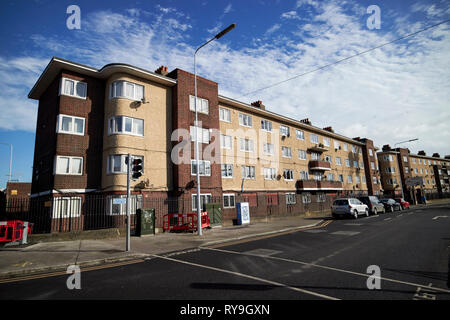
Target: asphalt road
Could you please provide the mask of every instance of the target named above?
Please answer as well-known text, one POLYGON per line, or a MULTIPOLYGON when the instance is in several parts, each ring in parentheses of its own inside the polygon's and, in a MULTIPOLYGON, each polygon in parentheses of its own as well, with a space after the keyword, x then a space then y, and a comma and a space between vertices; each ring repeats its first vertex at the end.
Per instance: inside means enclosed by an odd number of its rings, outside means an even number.
POLYGON ((81 272, 81 289, 68 290, 66 284, 69 275, 52 276, 29 280, 10 282, 0 282, 0 299, 120 299, 207 300, 211 299, 242 300, 296 300, 301 299, 324 300, 342 299, 397 300, 450 300, 450 206, 439 206, 418 210, 404 211, 355 219, 329 220, 319 227, 261 239, 230 244, 213 248, 198 248, 188 251, 155 256, 130 264, 81 272), (381 272, 374 277, 373 271, 368 272, 369 265, 381 272), (369 289, 368 282, 376 288, 369 289))

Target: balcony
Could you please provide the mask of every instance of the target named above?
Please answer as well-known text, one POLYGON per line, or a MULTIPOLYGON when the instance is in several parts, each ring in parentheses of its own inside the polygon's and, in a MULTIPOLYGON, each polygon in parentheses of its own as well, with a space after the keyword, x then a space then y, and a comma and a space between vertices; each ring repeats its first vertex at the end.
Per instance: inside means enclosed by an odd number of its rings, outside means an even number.
POLYGON ((315 160, 311 160, 313 161, 309 161, 309 168, 310 170, 323 171, 329 171, 331 170, 331 166, 329 162, 325 161, 315 160))
POLYGON ((318 185, 319 189, 324 190, 342 190, 343 186, 342 187, 342 182, 338 181, 318 181, 318 185))
POLYGON ((322 153, 329 150, 328 149, 327 147, 326 147, 322 144, 317 144, 313 146, 307 148, 308 151, 313 152, 317 152, 322 153))
POLYGON ((297 180, 296 187, 300 190, 317 190, 318 188, 318 181, 314 180, 297 180))

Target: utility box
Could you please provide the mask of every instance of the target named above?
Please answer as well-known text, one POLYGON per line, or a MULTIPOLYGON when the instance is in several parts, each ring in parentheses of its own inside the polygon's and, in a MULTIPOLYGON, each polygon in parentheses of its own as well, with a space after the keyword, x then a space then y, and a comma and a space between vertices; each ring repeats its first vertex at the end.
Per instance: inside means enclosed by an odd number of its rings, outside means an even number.
POLYGON ((137 215, 136 227, 135 234, 136 236, 149 235, 154 235, 155 233, 155 209, 138 209, 136 213, 137 215))
POLYGON ((241 202, 243 203, 238 203, 236 204, 237 214, 237 224, 240 225, 245 224, 249 224, 250 222, 250 218, 249 203, 247 202, 241 202))

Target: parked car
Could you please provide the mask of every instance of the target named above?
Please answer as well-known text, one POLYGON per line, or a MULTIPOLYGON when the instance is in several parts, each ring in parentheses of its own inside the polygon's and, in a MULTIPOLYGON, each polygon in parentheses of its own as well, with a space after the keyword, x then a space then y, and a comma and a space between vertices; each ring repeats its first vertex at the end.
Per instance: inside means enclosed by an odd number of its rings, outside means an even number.
POLYGON ((332 216, 335 218, 346 216, 350 216, 357 220, 359 215, 363 215, 369 216, 369 210, 368 206, 364 204, 356 198, 339 198, 334 201, 332 207, 332 216))
POLYGON ((400 203, 403 210, 411 208, 410 207, 410 203, 408 202, 402 198, 395 198, 394 200, 399 203, 400 203))
POLYGON ((362 197, 358 197, 358 200, 367 205, 369 209, 369 211, 375 215, 377 215, 379 213, 384 213, 386 212, 383 203, 381 203, 377 196, 360 196, 362 197))
POLYGON ((382 202, 386 210, 386 212, 391 212, 403 210, 401 204, 397 202, 391 198, 384 198, 386 199, 381 199, 380 202, 382 202))

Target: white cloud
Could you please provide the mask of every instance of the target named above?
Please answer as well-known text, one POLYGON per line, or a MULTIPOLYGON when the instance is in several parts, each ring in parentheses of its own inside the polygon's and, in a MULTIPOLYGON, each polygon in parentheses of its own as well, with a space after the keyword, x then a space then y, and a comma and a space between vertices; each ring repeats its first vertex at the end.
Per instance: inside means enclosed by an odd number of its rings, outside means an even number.
POLYGON ((228 4, 224 10, 224 14, 229 14, 227 13, 231 12, 232 8, 232 4, 230 4, 232 3, 228 4))
MULTIPOLYGON (((319 127, 332 126, 336 132, 352 137, 370 137, 379 146, 418 137, 420 141, 404 146, 410 146, 413 152, 424 149, 429 155, 436 151, 442 155, 449 154, 450 124, 450 38, 448 26, 444 25, 407 40, 393 44, 339 64, 248 96, 244 94, 313 69, 394 39, 399 34, 367 30, 364 17, 354 12, 365 13, 357 4, 347 0, 347 7, 329 2, 299 1, 300 10, 307 10, 308 14, 302 17, 304 23, 297 29, 284 30, 283 22, 287 15, 252 40, 248 46, 234 49, 227 45, 227 40, 211 42, 198 56, 198 70, 199 74, 219 83, 219 93, 248 102, 262 99, 267 109, 296 119, 308 118, 319 127), (268 40, 265 36, 277 31, 281 38, 268 40)), ((0 71, 6 80, 0 83, 0 88, 14 93, 13 100, 2 99, 4 103, 13 104, 15 110, 0 117, 0 128, 26 128, 27 124, 20 122, 35 111, 35 104, 26 99, 26 95, 51 56, 55 55, 99 68, 108 63, 124 62, 151 70, 163 65, 193 72, 193 47, 187 43, 186 31, 192 27, 189 19, 179 19, 174 15, 168 20, 166 15, 172 9, 160 7, 158 14, 153 14, 152 19, 145 19, 133 12, 120 13, 111 11, 104 11, 88 15, 86 23, 77 35, 78 41, 33 35, 34 44, 45 49, 50 54, 46 58, 27 61, 25 56, 19 59, 0 59, 0 71), (20 85, 10 85, 6 83, 26 83, 26 90, 20 91, 20 85)), ((408 32, 424 26, 407 20, 409 28, 400 31, 408 32)), ((220 22, 207 32, 219 31, 222 26, 220 22)), ((31 120, 27 130, 34 131, 35 120, 31 120)), ((292 10, 289 16, 295 16, 292 10)))
POLYGON ((300 19, 299 16, 298 16, 296 11, 290 11, 282 13, 281 18, 288 19, 300 19))

